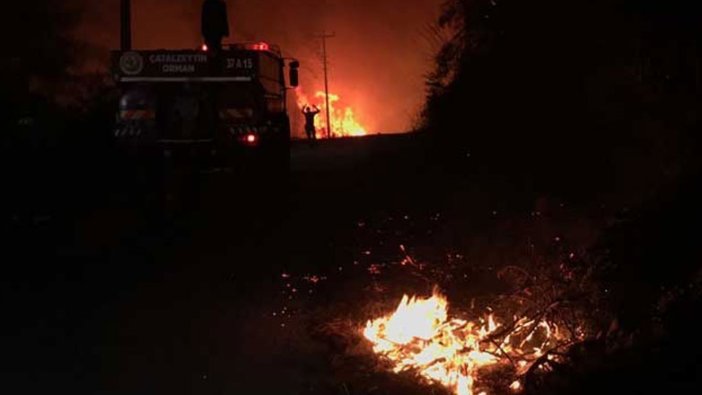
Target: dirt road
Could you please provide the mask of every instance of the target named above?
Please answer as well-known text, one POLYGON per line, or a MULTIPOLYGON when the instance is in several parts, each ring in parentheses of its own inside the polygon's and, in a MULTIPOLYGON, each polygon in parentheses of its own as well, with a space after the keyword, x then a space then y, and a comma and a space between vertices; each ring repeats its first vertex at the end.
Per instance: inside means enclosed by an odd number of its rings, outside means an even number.
MULTIPOLYGON (((107 189, 101 200, 86 202, 87 208, 62 213, 60 222, 49 215, 14 233, 8 272, 3 289, 6 310, 7 372, 14 372, 8 379, 26 394, 67 389, 74 393, 108 394, 129 393, 270 393, 290 390, 294 393, 309 387, 326 363, 323 358, 308 358, 296 352, 279 320, 272 315, 281 308, 281 274, 324 271, 331 267, 349 265, 361 247, 356 233, 360 222, 406 212, 406 207, 421 211, 421 195, 413 186, 422 164, 422 141, 415 136, 382 136, 363 139, 322 142, 313 148, 302 142, 293 145, 291 177, 285 183, 262 178, 255 172, 205 174, 190 186, 197 197, 190 205, 165 218, 114 198, 120 191, 107 189)), ((303 344, 308 353, 320 345, 303 344)))
MULTIPOLYGON (((468 172, 458 176, 426 162, 427 142, 420 134, 319 142, 315 147, 301 141, 292 147, 292 167, 288 179, 272 178, 249 168, 204 174, 181 181, 180 188, 188 193, 187 203, 175 202, 176 209, 124 200, 118 182, 73 182, 84 187, 70 194, 71 210, 60 210, 7 233, 9 262, 3 287, 8 335, 6 339, 8 381, 28 394, 63 389, 86 394, 159 393, 184 394, 283 393, 316 394, 373 392, 374 384, 360 363, 340 364, 339 342, 319 334, 328 321, 362 324, 370 308, 391 306, 403 291, 424 292, 444 279, 454 287, 478 295, 488 287, 493 268, 523 258, 528 245, 563 250, 565 239, 576 247, 593 239, 592 225, 557 202, 541 200, 529 190, 495 176, 471 175, 471 157, 466 157, 468 172), (408 253, 435 266, 418 276, 397 265, 408 253), (462 265, 460 278, 446 277, 445 265, 462 265)), ((402 389, 404 395, 427 390, 417 386, 402 389)))

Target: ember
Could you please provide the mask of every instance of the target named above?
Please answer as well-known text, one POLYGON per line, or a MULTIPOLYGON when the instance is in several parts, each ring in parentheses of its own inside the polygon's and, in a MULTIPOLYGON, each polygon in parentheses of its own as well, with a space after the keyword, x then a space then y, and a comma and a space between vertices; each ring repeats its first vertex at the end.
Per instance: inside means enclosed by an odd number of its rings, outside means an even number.
POLYGON ((450 317, 448 313, 448 300, 436 291, 431 298, 423 298, 404 296, 396 310, 390 315, 369 321, 363 331, 364 337, 372 343, 374 352, 390 363, 395 373, 411 371, 430 383, 439 383, 458 395, 469 395, 486 392, 480 382, 480 371, 486 368, 503 368, 512 375, 506 385, 513 391, 520 391, 522 387, 519 377, 525 374, 537 360, 548 352, 559 349, 572 340, 561 334, 558 327, 554 324, 529 318, 514 317, 514 321, 508 324, 500 324, 493 313, 473 321, 450 317))

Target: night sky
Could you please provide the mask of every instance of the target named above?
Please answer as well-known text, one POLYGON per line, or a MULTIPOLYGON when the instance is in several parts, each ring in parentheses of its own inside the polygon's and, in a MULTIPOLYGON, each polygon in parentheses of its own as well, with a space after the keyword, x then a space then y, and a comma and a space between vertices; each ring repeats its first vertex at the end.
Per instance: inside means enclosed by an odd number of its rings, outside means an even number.
MULTIPOLYGON (((233 36, 231 41, 254 41, 263 40, 280 45, 286 55, 299 58, 302 62, 302 88, 308 96, 321 88, 323 83, 319 53, 319 42, 313 39, 313 35, 325 30, 336 33, 337 37, 330 42, 331 70, 331 92, 341 95, 343 104, 353 108, 361 122, 372 132, 388 132, 405 131, 410 128, 424 99, 423 77, 431 65, 432 49, 426 38, 428 26, 434 22, 442 0, 355 0, 274 0, 236 1, 228 0, 233 36)), ((200 0, 133 0, 134 43, 136 48, 196 48, 201 41, 199 31, 199 18, 200 0)), ((119 44, 119 0, 92 1, 80 0, 85 2, 83 21, 78 34, 96 49, 95 54, 104 53, 106 49, 116 49, 119 44)))

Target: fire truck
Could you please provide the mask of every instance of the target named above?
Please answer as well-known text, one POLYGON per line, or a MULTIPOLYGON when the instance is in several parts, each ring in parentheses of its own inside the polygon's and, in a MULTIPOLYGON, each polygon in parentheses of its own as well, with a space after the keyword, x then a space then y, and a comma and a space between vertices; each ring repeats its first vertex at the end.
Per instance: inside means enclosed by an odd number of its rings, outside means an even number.
POLYGON ((287 111, 287 98, 288 86, 297 87, 299 62, 284 58, 279 48, 264 42, 223 45, 222 49, 215 52, 205 47, 191 50, 152 50, 146 51, 125 49, 111 53, 113 76, 120 91, 118 112, 114 132, 118 144, 130 152, 147 157, 155 155, 185 158, 235 158, 246 153, 263 156, 268 153, 274 156, 271 160, 289 158, 290 122, 287 111), (286 68, 290 72, 286 81, 286 68))

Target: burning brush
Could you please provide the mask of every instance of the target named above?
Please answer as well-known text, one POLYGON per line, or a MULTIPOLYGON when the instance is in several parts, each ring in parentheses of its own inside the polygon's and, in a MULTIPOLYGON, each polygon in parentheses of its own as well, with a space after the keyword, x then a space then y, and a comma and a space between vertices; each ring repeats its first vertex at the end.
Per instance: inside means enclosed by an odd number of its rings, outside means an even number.
POLYGON ((331 93, 329 95, 329 113, 331 117, 331 127, 332 131, 331 135, 327 134, 326 129, 326 102, 327 104, 325 91, 317 91, 311 101, 303 92, 300 87, 295 90, 297 96, 299 109, 303 109, 306 105, 315 105, 322 110, 319 117, 315 117, 315 127, 317 130, 318 138, 335 137, 360 137, 368 135, 368 129, 358 119, 353 107, 340 105, 341 99, 339 95, 331 93))
MULTIPOLYGON (((328 287, 323 303, 334 306, 332 310, 314 312, 314 335, 328 345, 334 356, 332 385, 351 383, 349 394, 373 393, 379 388, 394 388, 388 393, 412 393, 415 381, 458 395, 493 395, 515 393, 544 393, 568 383, 570 378, 577 377, 583 361, 598 361, 604 358, 601 347, 609 342, 613 319, 603 295, 607 292, 597 281, 597 266, 582 256, 582 252, 563 243, 559 237, 555 244, 539 249, 530 244, 530 259, 523 259, 523 264, 495 267, 478 258, 469 262, 463 254, 449 253, 446 262, 435 263, 411 252, 404 242, 398 242, 400 254, 389 252, 383 256, 383 245, 370 245, 351 266, 325 274, 323 283, 328 287), (425 289, 435 284, 470 304, 449 306, 448 298, 436 290, 428 296, 405 295, 391 312, 380 301, 389 293, 402 295, 403 290, 425 289), (365 299, 354 298, 350 304, 347 295, 357 295, 359 288, 364 290, 365 299), (339 295, 338 303, 330 303, 328 295, 339 295), (390 371, 390 376, 373 374, 378 371, 390 371)), ((306 281, 307 274, 295 283, 285 274, 288 288, 303 284, 318 287, 317 281, 306 281)), ((362 222, 358 227, 371 230, 370 239, 377 237, 377 229, 362 222)), ((290 300, 306 294, 293 291, 290 300)))
POLYGON ((514 317, 510 324, 501 324, 492 313, 472 321, 448 316, 448 300, 436 291, 431 298, 423 298, 404 296, 396 310, 392 314, 369 321, 363 331, 364 337, 372 343, 373 351, 389 364, 395 373, 411 371, 428 382, 441 384, 457 395, 487 394, 481 382, 482 373, 489 370, 493 371, 501 369, 511 375, 510 391, 519 392, 523 385, 519 378, 546 360, 558 359, 558 351, 580 340, 571 333, 560 329, 556 324, 549 322, 540 314, 541 318, 514 317))

